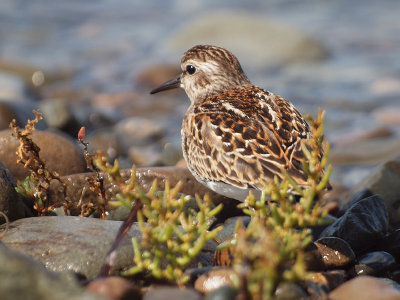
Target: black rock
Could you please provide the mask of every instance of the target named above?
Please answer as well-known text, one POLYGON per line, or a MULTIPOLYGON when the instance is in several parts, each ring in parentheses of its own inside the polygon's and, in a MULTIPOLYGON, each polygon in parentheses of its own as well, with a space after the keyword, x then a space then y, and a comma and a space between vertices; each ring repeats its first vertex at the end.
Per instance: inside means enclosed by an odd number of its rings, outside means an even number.
POLYGON ((396 265, 396 262, 393 256, 386 252, 382 251, 371 252, 366 254, 359 259, 359 263, 354 266, 355 273, 358 275, 365 275, 378 276, 383 275, 388 272, 394 269, 396 265))
POLYGON ((356 253, 363 251, 376 245, 378 241, 382 240, 388 230, 389 222, 388 212, 383 199, 378 195, 374 195, 358 201, 347 210, 344 215, 339 218, 332 224, 323 231, 320 237, 336 236, 346 241, 356 253))

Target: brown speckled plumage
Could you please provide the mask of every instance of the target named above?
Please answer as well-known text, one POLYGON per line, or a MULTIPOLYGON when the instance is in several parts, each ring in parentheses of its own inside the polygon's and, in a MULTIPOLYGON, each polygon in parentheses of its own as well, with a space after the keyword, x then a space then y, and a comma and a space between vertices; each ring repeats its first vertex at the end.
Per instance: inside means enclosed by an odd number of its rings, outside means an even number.
POLYGON ((301 149, 301 140, 311 137, 308 124, 291 103, 279 96, 252 85, 245 75, 236 57, 225 49, 213 46, 195 46, 187 51, 181 61, 182 73, 177 79, 170 81, 156 89, 152 93, 179 86, 184 88, 192 102, 182 123, 182 146, 184 157, 191 172, 200 181, 216 192, 243 201, 249 190, 260 191, 262 181, 272 180, 275 175, 282 176, 282 170, 286 170, 296 181, 299 185, 305 184, 306 177, 301 167, 303 156, 301 149))

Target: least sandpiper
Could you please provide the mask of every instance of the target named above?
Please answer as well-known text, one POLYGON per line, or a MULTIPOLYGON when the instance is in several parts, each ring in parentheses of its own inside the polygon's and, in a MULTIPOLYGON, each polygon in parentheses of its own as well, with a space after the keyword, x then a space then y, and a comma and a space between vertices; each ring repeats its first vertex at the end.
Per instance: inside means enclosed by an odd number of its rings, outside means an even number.
POLYGON ((273 179, 275 175, 282 177, 282 169, 291 175, 300 186, 306 184, 306 176, 302 168, 303 153, 301 149, 301 140, 311 138, 308 124, 293 105, 282 97, 252 85, 244 73, 238 60, 232 53, 221 47, 203 45, 199 45, 187 50, 181 61, 182 74, 152 90, 151 94, 170 89, 180 87, 184 89, 191 102, 183 121, 181 130, 183 154, 189 169, 196 179, 218 193, 231 198, 243 201, 251 190, 254 194, 260 194, 262 183, 273 179))

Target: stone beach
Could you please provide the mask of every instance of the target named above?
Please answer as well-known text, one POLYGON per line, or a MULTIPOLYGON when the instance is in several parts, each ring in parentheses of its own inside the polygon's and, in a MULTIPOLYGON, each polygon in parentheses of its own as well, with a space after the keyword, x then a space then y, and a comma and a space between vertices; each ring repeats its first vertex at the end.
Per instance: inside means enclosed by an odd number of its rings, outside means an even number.
MULTIPOLYGON (((224 209, 215 221, 225 227, 218 235, 218 242, 229 240, 239 219, 247 226, 249 218, 236 208, 237 202, 212 192, 195 180, 186 167, 181 150, 180 126, 189 102, 182 90, 149 96, 149 90, 180 73, 179 61, 183 52, 195 44, 206 43, 225 47, 237 55, 245 72, 254 83, 293 102, 302 114, 316 115, 319 107, 327 112, 324 130, 331 147, 329 161, 333 167, 331 182, 334 189, 325 196, 331 206, 332 225, 313 229, 314 240, 307 249, 305 259, 307 268, 314 276, 303 283, 281 283, 276 290, 274 299, 400 299, 400 44, 398 15, 400 4, 394 0, 375 1, 369 0, 316 2, 308 0, 300 4, 289 0, 251 1, 247 3, 222 1, 219 5, 207 0, 202 4, 155 1, 145 4, 123 0, 95 3, 72 1, 57 5, 47 0, 40 3, 6 0, 0 4, 0 121, 0 211, 7 215, 9 223, 0 215, 0 299, 113 299, 233 299, 241 292, 233 288, 232 267, 212 265, 217 242, 211 240, 185 271, 191 278, 184 290, 163 281, 125 277, 120 274, 134 265, 131 237, 141 238, 138 223, 134 224, 118 249, 110 277, 97 277, 117 233, 129 210, 107 206, 107 220, 101 220, 94 214, 87 218, 79 217, 81 204, 87 204, 97 198, 85 178, 96 176, 87 168, 82 149, 76 138, 80 127, 85 126, 89 152, 101 150, 112 160, 118 157, 124 179, 129 179, 132 164, 137 166, 137 183, 146 192, 157 178, 157 190, 163 190, 167 181, 173 186, 180 180, 183 184, 181 193, 193 196, 208 194, 215 204, 224 203, 224 209), (9 124, 13 118, 21 128, 33 117, 32 109, 40 110, 44 116, 32 136, 48 169, 57 172, 66 184, 70 216, 66 216, 60 207, 43 217, 37 217, 31 201, 15 192, 16 181, 23 181, 29 172, 16 162, 17 141, 11 134, 9 124)), ((63 206, 62 190, 59 182, 53 181, 49 188, 51 205, 63 206)), ((119 189, 105 178, 106 197, 114 201, 119 189)))

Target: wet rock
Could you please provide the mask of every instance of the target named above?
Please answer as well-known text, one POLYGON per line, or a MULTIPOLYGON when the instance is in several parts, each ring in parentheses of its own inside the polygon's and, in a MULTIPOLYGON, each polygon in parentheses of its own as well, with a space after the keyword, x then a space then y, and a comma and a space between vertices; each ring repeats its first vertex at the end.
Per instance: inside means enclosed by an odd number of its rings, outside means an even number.
POLYGON ((323 264, 326 269, 337 269, 346 268, 355 262, 355 255, 353 251, 347 242, 340 238, 334 237, 325 237, 321 238, 314 243, 318 249, 322 259, 323 264))
POLYGON ((381 281, 381 280, 368 276, 359 276, 341 285, 337 288, 332 291, 329 295, 329 299, 334 300, 362 299, 365 300, 374 300, 378 299, 383 300, 396 300, 400 299, 400 291, 388 284, 381 281))
MULTIPOLYGON (((113 221, 90 218, 70 217, 38 217, 34 218, 27 218, 18 220, 11 223, 9 232, 2 240, 8 247, 17 250, 34 258, 45 264, 48 269, 55 271, 61 271, 70 270, 91 279, 97 276, 103 263, 107 252, 110 248, 122 223, 119 221, 113 221)), ((111 270, 111 274, 117 274, 133 265, 133 251, 131 241, 132 236, 140 239, 140 231, 138 226, 135 222, 130 230, 118 248, 114 266, 111 270)), ((199 255, 192 262, 193 265, 201 264, 208 265, 212 265, 212 255, 216 246, 215 242, 210 241, 199 255)))
POLYGON ((310 298, 313 299, 318 299, 320 298, 325 299, 327 294, 329 293, 329 288, 326 284, 317 282, 310 280, 309 279, 306 283, 306 290, 309 295, 310 298))
POLYGON ((393 256, 386 252, 382 251, 371 252, 366 254, 359 258, 358 263, 354 267, 356 275, 363 275, 380 276, 385 274, 386 272, 391 271, 395 268, 396 262, 393 256))
POLYGON ((285 282, 281 282, 278 286, 275 291, 275 295, 274 299, 279 300, 294 300, 298 299, 307 298, 308 294, 298 285, 294 283, 285 282))
POLYGON ((371 173, 352 189, 351 194, 361 190, 367 190, 374 194, 379 194, 383 199, 389 211, 390 219, 390 223, 396 227, 396 225, 400 224, 400 189, 398 188, 400 184, 400 158, 395 160, 390 160, 374 169, 371 173))
MULTIPOLYGON (((16 191, 15 192, 16 182, 9 170, 0 162, 0 211, 4 213, 8 218, 11 221, 33 215, 26 206, 16 191)), ((2 216, 0 219, 0 224, 4 223, 5 221, 2 216)))
POLYGON ((182 27, 179 31, 174 33, 167 42, 161 49, 168 49, 175 52, 188 48, 188 45, 208 44, 215 45, 222 45, 234 53, 239 59, 243 66, 250 66, 253 68, 264 68, 268 66, 292 62, 307 61, 318 61, 326 57, 327 53, 323 46, 316 39, 293 27, 289 27, 285 25, 252 15, 230 11, 209 13, 208 11, 206 15, 201 15, 182 27), (252 45, 251 48, 243 47, 243 45, 252 45), (254 33, 249 36, 249 32, 254 33))
POLYGON ((383 199, 378 194, 359 201, 349 208, 342 217, 338 218, 335 222, 325 229, 321 235, 321 237, 325 237, 336 236, 346 241, 354 251, 356 253, 374 246, 385 236, 389 225, 388 213, 383 199))
POLYGON ((221 300, 236 299, 234 298, 238 295, 238 291, 232 287, 230 286, 223 286, 211 292, 204 297, 204 300, 221 300))
MULTIPOLYGON (((180 180, 183 183, 181 193, 191 195, 199 194, 202 198, 207 192, 215 204, 217 204, 223 201, 230 201, 225 198, 213 192, 198 182, 191 174, 187 168, 179 167, 153 167, 151 168, 138 168, 136 180, 141 189, 147 192, 151 187, 154 180, 157 179, 158 186, 158 190, 164 190, 165 183, 168 179, 170 186, 175 186, 180 180)), ((80 215, 80 207, 77 206, 81 198, 83 203, 96 203, 96 194, 89 189, 89 186, 85 178, 89 176, 94 176, 94 173, 84 173, 61 177, 63 182, 67 184, 67 196, 71 202, 70 211, 72 215, 80 215)), ((50 187, 50 195, 53 203, 62 205, 64 202, 62 194, 60 191, 60 185, 57 181, 53 181, 50 187)), ((105 178, 105 188, 108 199, 114 199, 118 190, 115 186, 110 184, 107 178, 105 178)), ((129 179, 132 170, 123 170, 122 175, 125 180, 129 179)), ((113 209, 111 206, 107 209, 113 209)))
POLYGON ((28 299, 37 300, 49 300, 53 299, 68 300, 95 300, 106 299, 99 296, 95 296, 85 292, 71 277, 65 274, 52 272, 48 271, 43 265, 29 257, 20 253, 10 249, 0 242, 0 294, 2 300, 28 299))
POLYGON ((87 285, 86 290, 94 294, 114 300, 139 300, 143 298, 140 291, 137 287, 127 280, 121 277, 111 276, 112 277, 98 278, 93 280, 87 285))
POLYGON ((346 271, 344 270, 334 270, 330 271, 324 272, 319 272, 313 273, 311 279, 314 283, 319 284, 326 286, 329 290, 332 290, 340 285, 344 282, 345 282, 346 275, 346 271))
POLYGON ((237 276, 235 271, 230 268, 215 268, 207 273, 202 275, 195 281, 194 288, 198 291, 206 294, 211 292, 223 286, 233 286, 234 276, 237 276))
POLYGON ((379 249, 387 252, 394 256, 397 261, 400 261, 400 229, 398 229, 394 231, 385 236, 383 240, 379 245, 379 249))
POLYGON ((177 287, 157 287, 144 295, 143 300, 163 300, 167 299, 182 300, 200 300, 201 298, 200 294, 196 291, 190 288, 180 289, 177 287))
MULTIPOLYGON (((31 136, 32 140, 40 147, 40 156, 46 163, 46 165, 49 170, 58 172, 60 176, 71 174, 84 172, 86 169, 86 165, 81 151, 75 144, 61 135, 45 131, 35 130, 31 136)), ((29 174, 28 170, 24 169, 22 165, 15 162, 17 158, 15 153, 20 143, 11 135, 12 131, 10 130, 0 131, 0 160, 10 171, 17 180, 24 180, 29 174)))
MULTIPOLYGON (((18 220, 10 224, 10 229, 8 233, 2 240, 9 248, 16 250, 32 257, 43 263, 49 270, 56 271, 62 271, 71 270, 75 272, 81 274, 90 279, 97 276, 103 263, 105 257, 115 237, 122 222, 116 221, 108 221, 90 218, 70 217, 37 217, 35 218, 27 218, 18 220)), ((118 250, 114 268, 112 270, 112 274, 116 274, 123 269, 132 265, 132 258, 133 252, 130 237, 134 236, 140 238, 140 231, 135 223, 118 250)))

